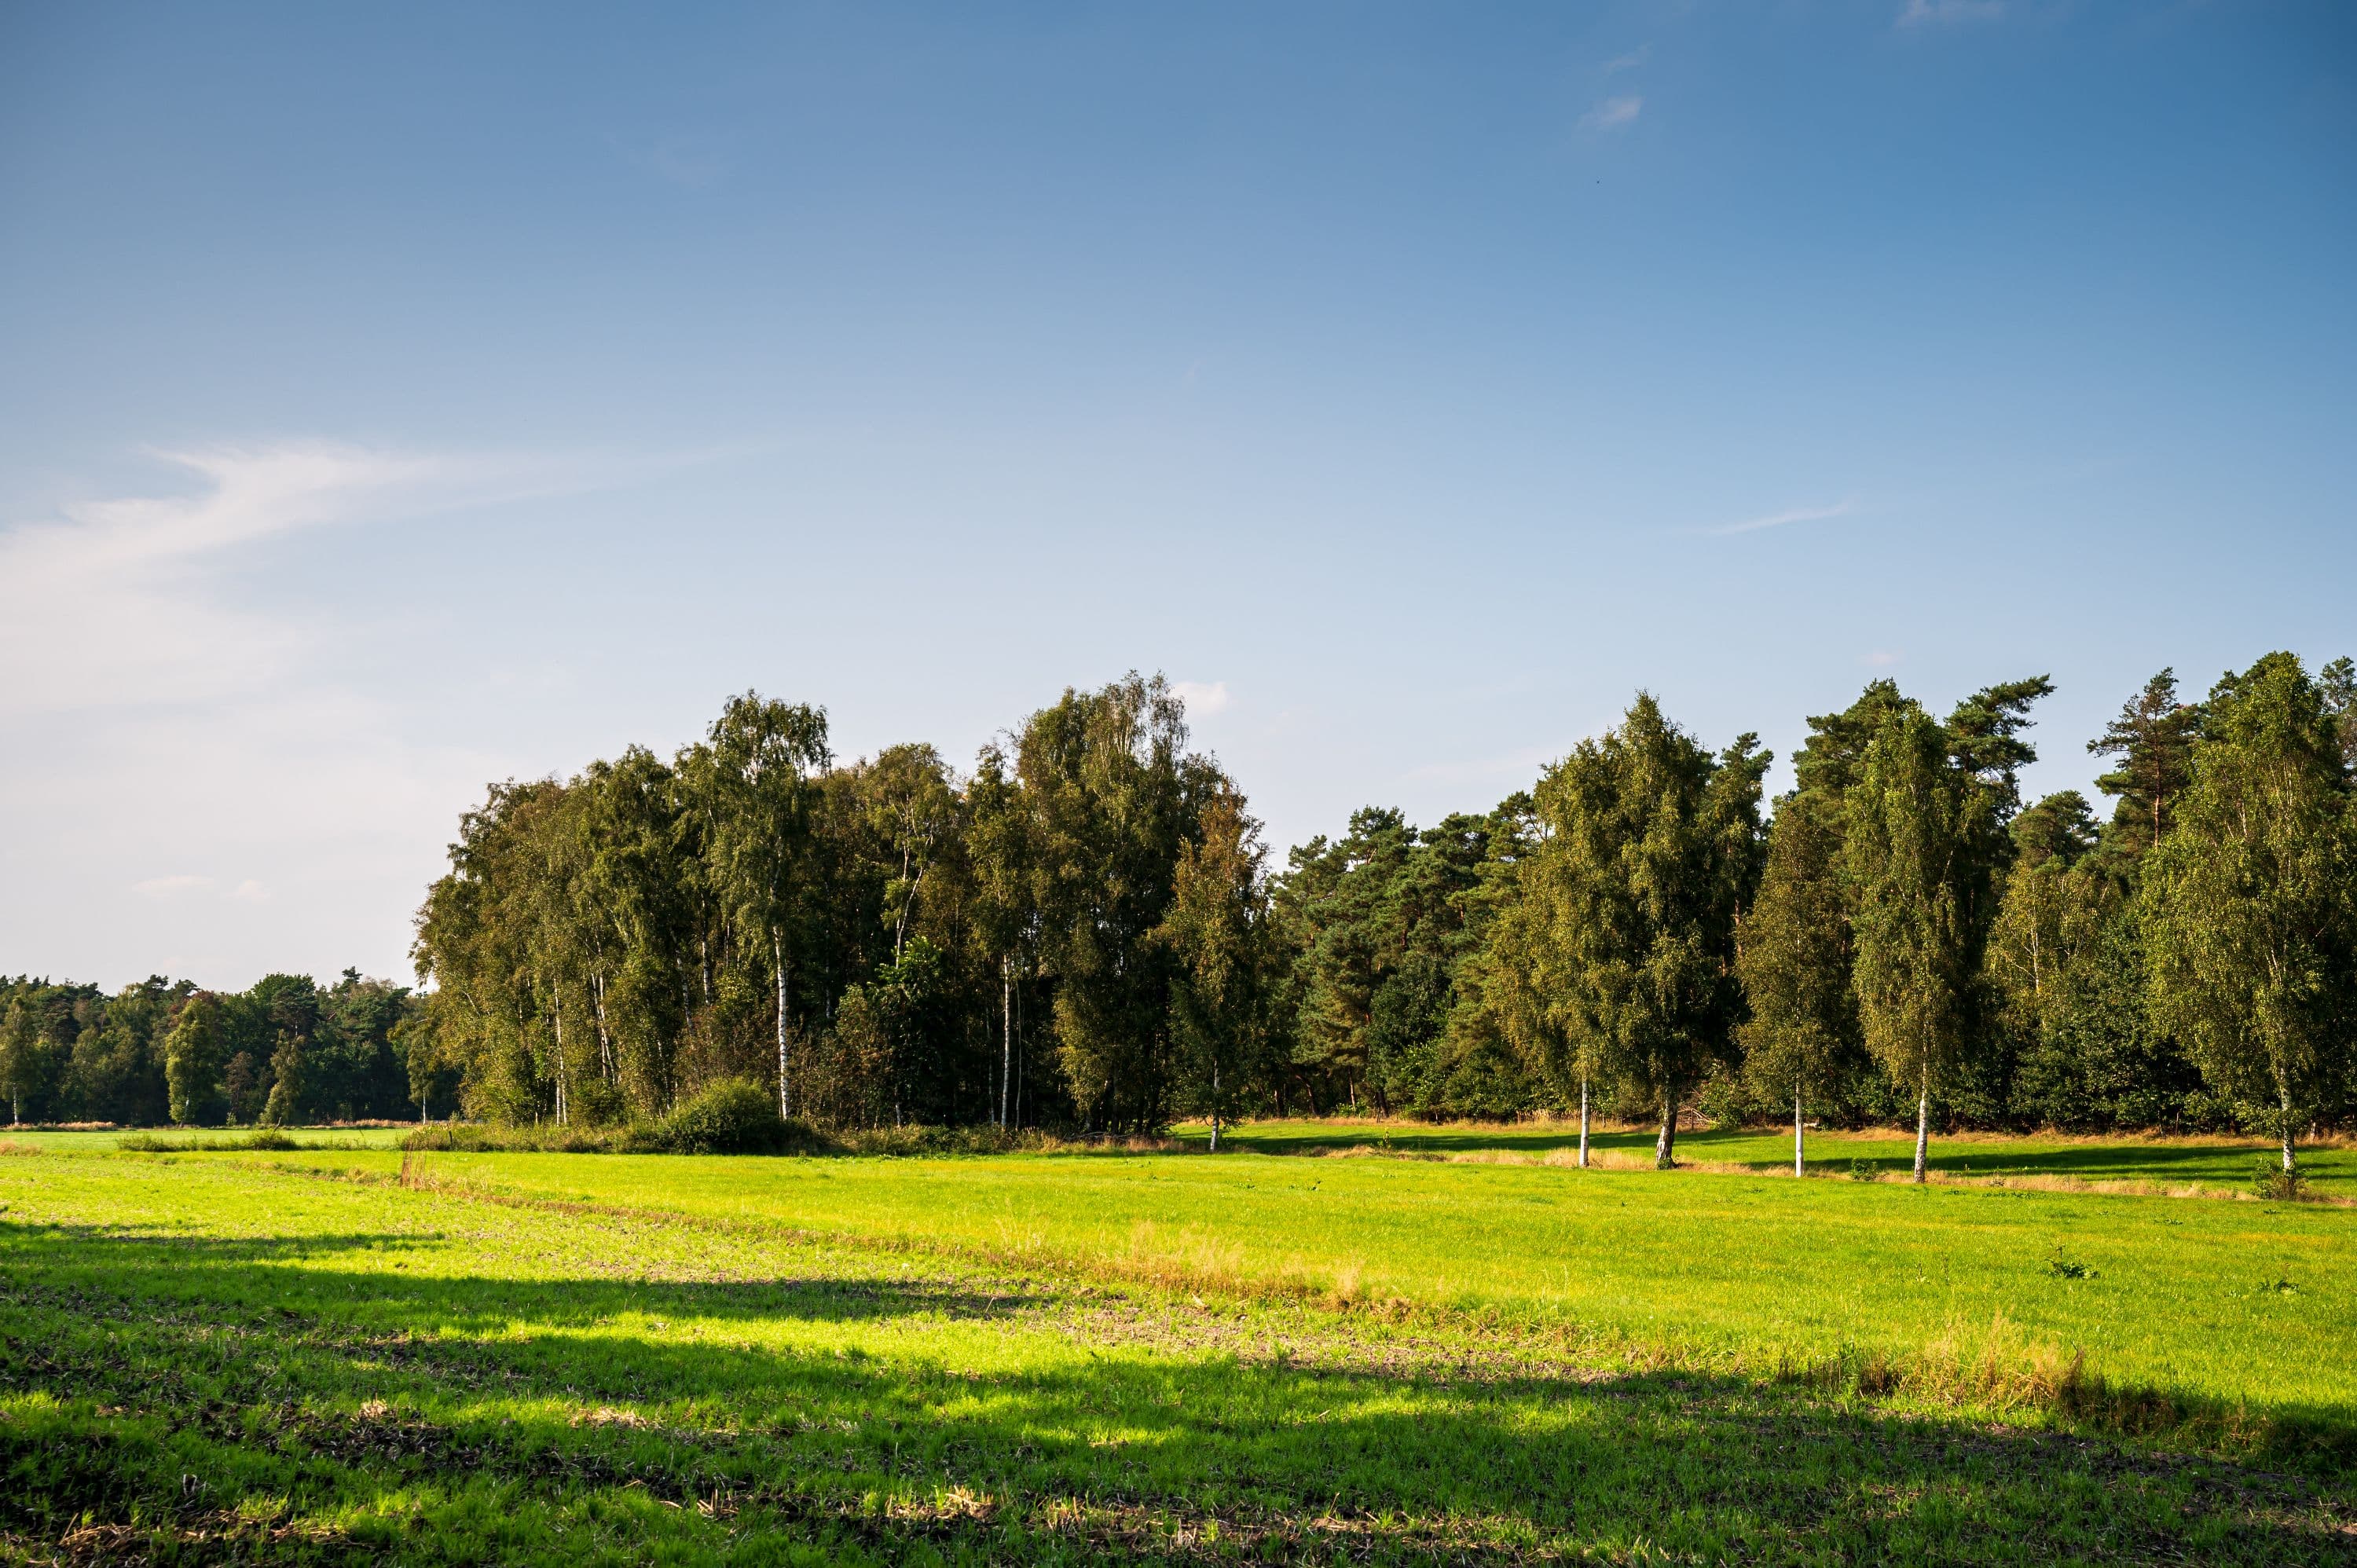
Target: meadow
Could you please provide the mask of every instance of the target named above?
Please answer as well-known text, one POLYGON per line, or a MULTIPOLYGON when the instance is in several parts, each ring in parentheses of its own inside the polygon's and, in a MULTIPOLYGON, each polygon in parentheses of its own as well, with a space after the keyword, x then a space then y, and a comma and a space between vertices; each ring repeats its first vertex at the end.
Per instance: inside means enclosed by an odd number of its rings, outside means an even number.
MULTIPOLYGON (((2357 1536, 2357 1213, 2346 1207, 1962 1182, 1806 1181, 1726 1169, 1575 1171, 1480 1128, 1405 1154, 1482 1158, 1287 1157, 1361 1139, 1351 1127, 1246 1127, 1232 1154, 1064 1154, 915 1159, 405 1153, 331 1137, 291 1152, 135 1153, 64 1133, 0 1161, 0 1547, 13 1559, 677 1562, 1255 1560, 1719 1562, 2350 1562, 2357 1536)), ((2169 1181, 2200 1160, 2099 1165, 2117 1179, 2169 1181)), ((2247 1173, 2249 1149, 2221 1148, 2218 1169, 2247 1173)), ((1733 1139, 1695 1159, 1739 1166, 1733 1139)))
MULTIPOLYGON (((1928 1151, 1931 1172, 1951 1179, 2098 1187, 2121 1185, 2158 1191, 2195 1188, 2224 1194, 2247 1191, 2256 1168, 2275 1165, 2276 1150, 2264 1139, 2212 1134, 2030 1135, 1971 1133, 1935 1135, 1928 1151)), ((1527 1159, 1561 1161, 1576 1157, 1579 1133, 1575 1121, 1534 1120, 1504 1124, 1342 1119, 1267 1119, 1222 1128, 1222 1144, 1271 1155, 1357 1151, 1446 1159, 1527 1159)), ((1807 1163, 1812 1176, 1848 1176, 1860 1166, 1880 1177, 1903 1177, 1912 1170, 1913 1135, 1898 1128, 1811 1131, 1806 1135, 1807 1163)), ((1681 1165, 1790 1173, 1792 1151, 1789 1127, 1681 1131, 1675 1151, 1681 1165)), ((2357 1150, 2344 1137, 2299 1146, 2301 1174, 2324 1196, 2357 1198, 2357 1150)), ((1655 1130, 1598 1124, 1591 1134, 1591 1160, 1620 1167, 1653 1165, 1655 1130)), ((1209 1143, 1209 1127, 1195 1123, 1176 1129, 1183 1142, 1199 1147, 1209 1143)))

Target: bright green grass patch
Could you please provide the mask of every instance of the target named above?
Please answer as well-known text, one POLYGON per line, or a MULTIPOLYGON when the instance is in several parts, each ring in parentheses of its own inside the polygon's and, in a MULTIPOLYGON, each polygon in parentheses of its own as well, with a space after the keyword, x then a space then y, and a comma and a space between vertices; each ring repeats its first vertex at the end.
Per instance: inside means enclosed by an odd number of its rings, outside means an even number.
MULTIPOLYGON (((2250 1188, 2255 1168, 2277 1161, 2277 1147, 2264 1138, 2124 1135, 2094 1137, 1966 1133, 1932 1138, 1929 1164, 1933 1172, 1960 1177, 2145 1183, 2240 1192, 2250 1188)), ((1396 1120, 1290 1119, 1244 1122, 1222 1127, 1222 1144, 1266 1154, 1298 1154, 1353 1149, 1432 1156, 1500 1155, 1538 1158, 1575 1154, 1579 1140, 1577 1122, 1551 1122, 1501 1124, 1426 1123, 1396 1120)), ((1845 1176, 1860 1161, 1879 1175, 1896 1175, 1912 1170, 1913 1135, 1893 1129, 1811 1132, 1805 1140, 1812 1174, 1845 1176)), ((1792 1143, 1787 1130, 1680 1133, 1675 1149, 1680 1161, 1790 1172, 1792 1143)), ((2304 1173, 2325 1195, 2357 1197, 2357 1147, 2338 1143, 2300 1146, 2298 1158, 2304 1173)), ((1609 1161, 1651 1163, 1656 1136, 1652 1129, 1597 1128, 1590 1147, 1609 1161)), ((1179 1138, 1196 1147, 1208 1143, 1208 1126, 1189 1123, 1175 1130, 1179 1138)))
MULTIPOLYGON (((1400 1325, 1280 1298, 1192 1301, 877 1245, 846 1213, 895 1214, 909 1192, 951 1206, 984 1189, 909 1174, 1071 1185, 1013 1188, 1063 1212, 1207 1175, 1188 1203, 1317 1202, 1266 1178, 1307 1161, 734 1161, 586 1156, 430 1156, 428 1173, 577 1198, 620 1190, 639 1213, 576 1212, 319 1174, 390 1174, 386 1155, 25 1156, 0 1166, 0 1553, 25 1559, 176 1553, 195 1559, 592 1563, 1235 1560, 1970 1563, 2343 1561, 2355 1507, 2343 1477, 2172 1455, 1692 1369, 1601 1376, 1543 1359, 1473 1317, 1400 1325), (779 1227, 788 1198, 856 1240, 793 1240, 779 1227)), ((1462 1206, 1496 1219, 1550 1172, 1339 1161, 1423 1204, 1424 1226, 1462 1206)), ((2181 1204, 2298 1226, 2315 1212, 2181 1204)), ((1827 1187, 1843 1205, 1885 1196, 1827 1187)))
MULTIPOLYGON (((1676 1365, 1755 1375, 1846 1359, 2000 1359, 2053 1369, 2077 1359, 2106 1382, 2341 1425, 2357 1416, 2357 1212, 2344 1208, 1936 1186, 1365 1159, 1151 1156, 789 1160, 454 1154, 413 1156, 432 1181, 524 1198, 632 1208, 1166 1284, 1503 1317, 1592 1358, 1664 1357, 1676 1365)), ((247 1157, 392 1172, 393 1158, 358 1153, 247 1157)))
POLYGON ((250 1143, 256 1135, 286 1137, 306 1147, 339 1149, 396 1149, 416 1128, 406 1125, 371 1127, 210 1128, 119 1128, 94 1130, 0 1129, 0 1144, 59 1152, 111 1150, 126 1142, 186 1144, 202 1148, 213 1145, 236 1146, 250 1143))

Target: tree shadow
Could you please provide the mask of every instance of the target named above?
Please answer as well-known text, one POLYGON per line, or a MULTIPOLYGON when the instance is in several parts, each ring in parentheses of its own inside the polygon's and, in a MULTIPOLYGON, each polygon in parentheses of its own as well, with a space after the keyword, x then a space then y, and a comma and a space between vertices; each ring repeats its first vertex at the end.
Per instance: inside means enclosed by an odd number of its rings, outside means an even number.
MULTIPOLYGON (((2207 1181, 2242 1187, 2271 1153, 2266 1146, 2226 1140, 2191 1143, 2090 1142, 2037 1148, 1994 1141, 1954 1142, 1933 1137, 1926 1164, 1935 1172, 1965 1176, 2048 1176, 2089 1180, 2207 1181)), ((1295 1156, 1350 1149, 1437 1155, 1494 1153, 1542 1157, 1575 1153, 1580 1142, 1577 1127, 1553 1123, 1478 1128, 1405 1123, 1338 1124, 1257 1133, 1248 1126, 1230 1134, 1229 1146, 1236 1151, 1295 1156)), ((1817 1168, 1862 1168, 1879 1174, 1912 1169, 1911 1139, 1895 1131, 1885 1137, 1836 1134, 1810 1141, 1809 1160, 1817 1168)), ((1760 1130, 1691 1130, 1679 1133, 1678 1153, 1686 1161, 1740 1163, 1765 1172, 1789 1169, 1788 1146, 1763 1156, 1760 1130)), ((1647 1130, 1593 1130, 1589 1147, 1620 1163, 1632 1156, 1650 1160, 1656 1134, 1647 1130)), ((2306 1157, 2310 1176, 2332 1183, 2349 1175, 2336 1150, 2310 1151, 2306 1157)), ((1192 1149, 1203 1148, 1206 1137, 1191 1131, 1181 1138, 1192 1149)))
MULTIPOLYGON (((0 1375, 11 1398, 54 1397, 0 1424, 0 1522, 45 1541, 98 1523, 149 1532, 210 1529, 260 1498, 285 1498, 295 1514, 425 1520, 440 1550, 503 1557, 501 1529, 571 1529, 589 1500, 653 1540, 709 1546, 754 1526, 900 1555, 918 1540, 1018 1559, 1047 1541, 1082 1555, 1213 1552, 1212 1526, 1274 1556, 1514 1556, 1553 1541, 1615 1553, 1856 1560, 2008 1558, 2024 1544, 2136 1541, 2139 1554, 2273 1563, 2331 1559, 2351 1514, 2345 1487, 2078 1438, 1903 1415, 1730 1378, 1676 1373, 1470 1380, 1441 1371, 1319 1370, 1172 1346, 1159 1352, 1091 1345, 1045 1289, 1025 1297, 888 1278, 663 1283, 585 1274, 559 1279, 413 1278, 292 1260, 290 1244, 193 1246, 9 1226, 0 1232, 0 1375), (694 1329, 768 1321, 840 1327, 773 1344, 700 1338, 694 1329), (991 1341, 933 1326, 985 1322, 991 1341)), ((410 1532, 396 1555, 429 1555, 410 1532)), ((335 1238, 355 1251, 382 1238, 335 1238)))

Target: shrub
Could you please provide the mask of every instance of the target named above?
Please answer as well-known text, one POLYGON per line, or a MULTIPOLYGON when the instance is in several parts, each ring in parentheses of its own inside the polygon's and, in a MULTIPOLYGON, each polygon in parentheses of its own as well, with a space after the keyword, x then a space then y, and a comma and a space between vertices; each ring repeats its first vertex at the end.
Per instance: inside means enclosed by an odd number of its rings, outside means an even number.
POLYGON ((2315 1190, 2306 1177, 2296 1171, 2285 1171, 2275 1161, 2267 1160, 2258 1165, 2252 1189, 2259 1198, 2278 1201, 2309 1201, 2316 1197, 2315 1190))
POLYGON ((639 1130, 632 1144, 643 1141, 651 1152, 680 1154, 784 1154, 809 1136, 782 1119, 768 1090, 746 1079, 730 1079, 709 1086, 651 1127, 639 1130))

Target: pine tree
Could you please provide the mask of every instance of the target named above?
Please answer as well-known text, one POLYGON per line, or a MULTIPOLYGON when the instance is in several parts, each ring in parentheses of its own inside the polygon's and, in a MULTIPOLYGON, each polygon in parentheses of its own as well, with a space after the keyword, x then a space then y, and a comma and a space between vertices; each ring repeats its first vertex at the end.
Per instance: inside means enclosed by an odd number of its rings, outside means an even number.
POLYGON ((2152 678, 2087 748, 2091 754, 2118 758, 2118 766, 2097 779, 2097 788, 2116 800, 2113 823, 2114 849, 2132 861, 2148 851, 2166 832, 2179 797, 2190 779, 2191 748, 2200 723, 2200 709, 2179 702, 2173 671, 2165 669, 2152 678))

